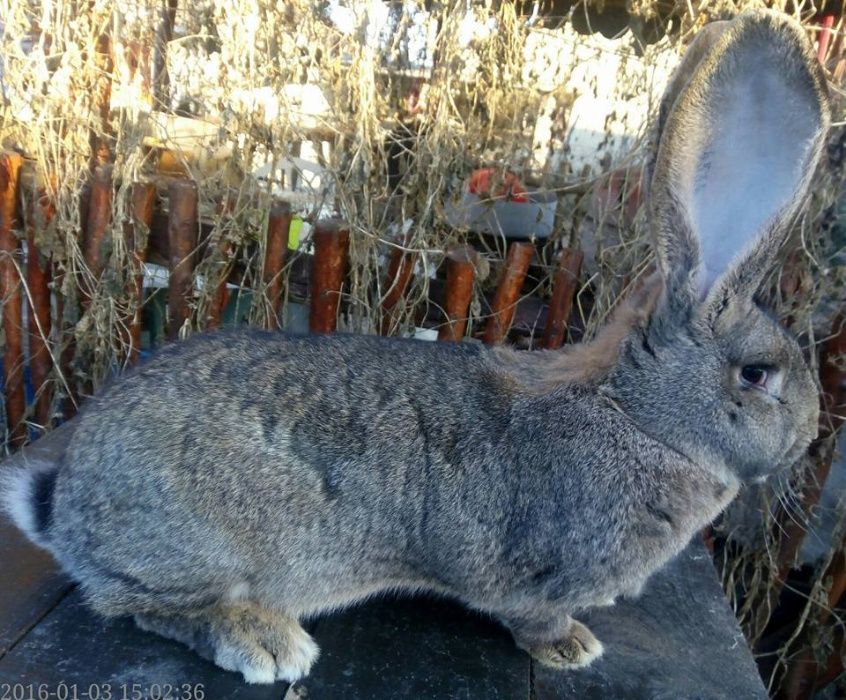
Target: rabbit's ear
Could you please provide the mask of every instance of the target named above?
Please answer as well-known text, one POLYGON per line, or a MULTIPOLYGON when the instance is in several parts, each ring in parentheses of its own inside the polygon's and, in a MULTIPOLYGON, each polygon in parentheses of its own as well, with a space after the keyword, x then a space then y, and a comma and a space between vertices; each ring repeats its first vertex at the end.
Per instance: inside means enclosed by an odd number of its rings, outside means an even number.
POLYGON ((821 152, 829 119, 824 77, 811 45, 800 26, 784 15, 766 10, 745 14, 712 32, 686 67, 690 75, 671 82, 670 89, 678 92, 666 115, 658 147, 650 195, 651 222, 657 239, 658 257, 666 280, 668 308, 687 315, 705 295, 754 294, 775 258, 787 232, 788 224, 800 207, 821 152))
POLYGON ((732 23, 728 21, 715 21, 704 26, 696 35, 688 47, 681 61, 674 71, 662 97, 655 125, 652 130, 647 167, 647 186, 651 186, 658 151, 666 122, 679 95, 687 86, 701 64, 722 34, 732 23))

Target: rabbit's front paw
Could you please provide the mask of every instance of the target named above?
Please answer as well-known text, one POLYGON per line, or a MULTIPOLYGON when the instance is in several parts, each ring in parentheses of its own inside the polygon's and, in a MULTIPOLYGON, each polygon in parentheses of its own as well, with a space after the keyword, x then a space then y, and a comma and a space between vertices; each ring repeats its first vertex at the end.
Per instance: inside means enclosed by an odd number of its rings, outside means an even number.
POLYGON ((528 651, 536 660, 545 665, 559 669, 575 669, 587 666, 602 655, 604 650, 602 645, 586 626, 573 620, 566 636, 552 643, 530 647, 528 651))
POLYGON ((296 620, 283 613, 267 610, 248 603, 223 608, 224 614, 212 623, 215 663, 225 669, 241 672, 248 683, 272 683, 277 680, 294 682, 306 676, 319 653, 317 645, 296 620))

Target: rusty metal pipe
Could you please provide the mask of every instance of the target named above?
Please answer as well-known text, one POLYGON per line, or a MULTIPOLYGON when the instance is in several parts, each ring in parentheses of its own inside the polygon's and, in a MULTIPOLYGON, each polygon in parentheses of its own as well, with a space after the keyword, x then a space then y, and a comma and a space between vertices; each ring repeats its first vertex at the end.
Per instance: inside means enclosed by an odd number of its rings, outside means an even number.
POLYGON ((92 94, 99 119, 99 128, 92 129, 89 138, 91 153, 90 167, 96 171, 97 166, 102 166, 113 161, 114 136, 112 132, 110 121, 111 83, 114 67, 111 38, 106 34, 102 34, 96 39, 94 58, 98 73, 92 89, 92 94))
MULTIPOLYGON (((209 301, 209 306, 206 316, 205 328, 210 330, 219 328, 224 311, 229 301, 229 290, 227 286, 232 267, 232 243, 225 236, 225 227, 221 225, 218 229, 215 241, 207 253, 211 260, 219 264, 213 279, 209 279, 207 283, 216 287, 209 301)), ((233 214, 237 200, 227 196, 218 204, 218 214, 222 219, 233 214)))

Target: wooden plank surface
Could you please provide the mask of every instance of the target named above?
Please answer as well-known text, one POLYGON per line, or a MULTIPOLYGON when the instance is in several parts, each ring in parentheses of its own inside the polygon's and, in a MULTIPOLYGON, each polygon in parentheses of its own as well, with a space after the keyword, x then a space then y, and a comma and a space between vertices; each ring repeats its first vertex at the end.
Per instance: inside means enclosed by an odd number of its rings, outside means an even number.
POLYGON ((701 542, 695 541, 678 557, 650 580, 641 598, 635 601, 621 601, 613 607, 595 610, 590 614, 578 616, 605 645, 605 655, 590 667, 575 673, 560 673, 534 665, 535 700, 557 700, 567 698, 586 700, 626 699, 677 700, 766 700, 767 696, 744 638, 720 588, 711 559, 701 542))
POLYGON ((0 516, 0 565, 2 569, 0 576, 0 658, 34 625, 56 605, 71 587, 70 581, 60 573, 50 555, 32 546, 13 525, 0 516))
MULTIPOLYGON (((4 516, 0 515, 0 591, 0 658, 35 624, 54 607, 70 589, 72 583, 60 571, 49 554, 31 545, 17 529, 4 516)), ((32 444, 0 464, 0 478, 3 470, 24 466, 36 466, 53 463, 60 457, 73 428, 72 421, 32 444)))
POLYGON ((697 546, 656 576, 641 599, 581 617, 606 645, 606 655, 590 669, 570 673, 556 672, 531 664, 527 656, 515 648, 507 632, 494 623, 446 601, 382 599, 317 621, 314 634, 323 651, 310 676, 287 691, 285 685, 247 686, 237 674, 222 671, 181 645, 140 630, 128 619, 104 621, 83 606, 77 591, 68 596, 0 660, 0 683, 58 683, 127 685, 202 684, 207 698, 294 699, 309 698, 391 699, 395 698, 528 699, 532 682, 536 700, 567 698, 699 699, 703 700, 767 698, 750 654, 721 593, 705 550, 697 546))
POLYGON ((200 683, 206 700, 279 700, 284 696, 287 685, 281 682, 273 685, 246 685, 240 675, 222 670, 178 643, 141 630, 129 619, 106 620, 95 615, 83 604, 79 591, 73 591, 0 661, 0 684, 42 684, 54 693, 61 683, 86 691, 94 684, 100 689, 101 700, 105 700, 104 688, 110 688, 113 698, 132 698, 132 688, 136 687, 148 698, 160 697, 201 699, 196 691, 183 692, 186 685, 194 689, 200 683), (169 696, 159 693, 168 686, 174 689, 169 696), (129 689, 124 697, 123 688, 129 689))
POLYGON ((454 603, 429 599, 396 599, 388 597, 318 620, 313 634, 321 649, 321 656, 309 676, 289 690, 288 698, 340 698, 351 700, 407 698, 418 700, 514 700, 529 698, 530 661, 527 655, 517 650, 509 634, 499 625, 454 603))

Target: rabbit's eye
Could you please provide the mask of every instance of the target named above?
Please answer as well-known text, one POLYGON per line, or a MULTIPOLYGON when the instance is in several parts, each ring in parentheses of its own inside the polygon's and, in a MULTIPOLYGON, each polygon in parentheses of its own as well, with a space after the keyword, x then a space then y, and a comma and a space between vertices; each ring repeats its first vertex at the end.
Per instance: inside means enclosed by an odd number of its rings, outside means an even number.
POLYGON ((769 373, 766 367, 759 365, 747 365, 742 368, 740 373, 742 381, 747 384, 758 387, 765 387, 768 379, 769 373))

